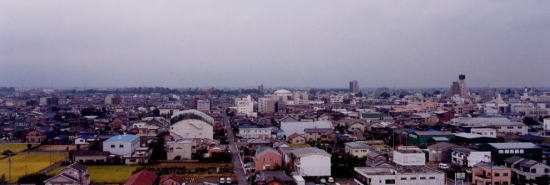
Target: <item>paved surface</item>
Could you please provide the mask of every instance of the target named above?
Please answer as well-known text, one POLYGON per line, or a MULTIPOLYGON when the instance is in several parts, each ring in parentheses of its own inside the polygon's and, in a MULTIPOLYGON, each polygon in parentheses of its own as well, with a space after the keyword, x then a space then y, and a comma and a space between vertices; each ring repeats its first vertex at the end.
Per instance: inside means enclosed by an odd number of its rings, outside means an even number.
POLYGON ((239 185, 248 185, 247 181, 243 166, 242 161, 239 155, 239 151, 236 145, 235 138, 235 136, 231 127, 229 121, 227 117, 226 118, 225 116, 224 121, 227 137, 229 141, 229 148, 232 155, 232 160, 234 167, 234 172, 237 178, 236 180, 237 180, 239 185))

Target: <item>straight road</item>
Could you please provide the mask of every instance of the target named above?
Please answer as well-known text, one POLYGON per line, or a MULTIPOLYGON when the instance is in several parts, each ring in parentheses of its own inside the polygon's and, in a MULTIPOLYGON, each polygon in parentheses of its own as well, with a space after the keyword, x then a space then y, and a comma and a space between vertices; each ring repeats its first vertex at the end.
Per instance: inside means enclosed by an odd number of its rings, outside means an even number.
POLYGON ((235 140, 235 136, 232 129, 228 119, 227 117, 224 117, 224 121, 227 137, 229 141, 229 149, 232 155, 232 160, 234 167, 234 172, 237 178, 236 180, 237 180, 239 185, 246 185, 248 184, 246 176, 244 172, 243 164, 241 159, 239 155, 240 151, 237 147, 235 140))

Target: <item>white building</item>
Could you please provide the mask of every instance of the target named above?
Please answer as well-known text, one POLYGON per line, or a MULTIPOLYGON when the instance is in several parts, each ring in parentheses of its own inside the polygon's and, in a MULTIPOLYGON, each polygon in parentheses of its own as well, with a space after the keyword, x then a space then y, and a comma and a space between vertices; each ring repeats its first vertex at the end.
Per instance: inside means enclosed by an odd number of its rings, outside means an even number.
POLYGON ((285 89, 280 89, 276 91, 275 90, 274 95, 275 95, 277 99, 275 100, 279 101, 283 101, 284 103, 288 103, 291 99, 293 95, 292 92, 285 89))
POLYGON ((496 138, 496 129, 490 128, 471 128, 470 133, 477 134, 487 137, 496 138))
POLYGON ((213 129, 214 119, 206 114, 202 112, 195 110, 187 110, 185 111, 177 112, 172 116, 171 121, 172 125, 170 127, 170 135, 176 139, 208 139, 213 140, 213 129))
POLYGON ((318 148, 309 147, 305 148, 298 148, 292 150, 293 162, 294 168, 298 175, 306 177, 311 176, 315 177, 324 176, 331 176, 331 155, 325 151, 318 148))
POLYGON ((424 152, 421 151, 418 147, 412 146, 401 146, 397 148, 399 149, 393 151, 393 162, 397 164, 397 165, 406 166, 420 166, 425 165, 426 159, 424 152))
POLYGON ((392 167, 355 167, 354 169, 355 173, 354 180, 357 184, 362 185, 385 185, 389 184, 406 185, 446 185, 445 173, 440 171, 429 168, 425 166, 394 166, 392 167))
POLYGON ((197 110, 202 111, 204 111, 209 112, 211 109, 211 103, 209 99, 205 99, 201 100, 197 100, 196 105, 197 110))
POLYGON ((249 115, 254 113, 254 103, 250 95, 247 96, 243 98, 235 98, 235 105, 237 113, 249 115))
POLYGON ((193 140, 189 139, 181 139, 183 140, 170 141, 166 142, 167 148, 166 153, 167 151, 167 159, 170 160, 188 160, 192 159, 193 147, 193 140))
POLYGON ((486 162, 490 163, 491 161, 491 152, 489 151, 478 151, 467 148, 459 147, 455 147, 457 148, 452 148, 451 157, 451 163, 458 166, 465 167, 472 167, 478 163, 482 162, 486 162))
POLYGON ((114 136, 110 138, 103 142, 103 150, 112 154, 121 156, 126 157, 131 157, 132 153, 138 148, 139 148, 139 136, 127 134, 122 135, 114 136))
POLYGON ((272 128, 268 127, 269 128, 264 128, 253 126, 240 126, 239 129, 239 131, 237 135, 238 136, 242 138, 249 139, 266 139, 271 138, 271 136, 272 128))

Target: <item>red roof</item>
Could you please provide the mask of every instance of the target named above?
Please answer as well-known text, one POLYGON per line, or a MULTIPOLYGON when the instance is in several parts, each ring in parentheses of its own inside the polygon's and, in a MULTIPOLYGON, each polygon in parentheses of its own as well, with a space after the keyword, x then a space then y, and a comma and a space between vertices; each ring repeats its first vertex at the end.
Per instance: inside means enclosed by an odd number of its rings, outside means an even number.
POLYGON ((150 171, 146 170, 143 170, 139 172, 134 174, 129 178, 125 184, 126 185, 152 185, 157 177, 158 176, 154 173, 150 171))
POLYGON ((182 182, 183 184, 184 180, 183 178, 178 176, 174 174, 172 174, 170 175, 165 176, 160 180, 160 184, 161 184, 168 180, 172 180, 177 182, 181 184, 182 182))
POLYGON ((291 139, 292 139, 296 137, 304 137, 302 136, 301 135, 297 133, 294 133, 286 138, 291 139))

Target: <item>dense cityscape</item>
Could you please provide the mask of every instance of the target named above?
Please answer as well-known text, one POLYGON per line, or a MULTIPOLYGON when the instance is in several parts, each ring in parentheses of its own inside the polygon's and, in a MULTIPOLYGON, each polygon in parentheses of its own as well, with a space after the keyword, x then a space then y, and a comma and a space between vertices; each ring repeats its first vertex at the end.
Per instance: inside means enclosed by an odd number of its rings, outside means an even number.
POLYGON ((107 89, 76 89, 0 88, 0 95, 0 183, 43 184, 161 184, 165 185, 188 184, 294 184, 298 185, 311 184, 425 184, 434 185, 457 184, 489 184, 500 185, 523 184, 548 184, 550 171, 550 89, 536 88, 468 88, 466 75, 461 74, 446 88, 416 89, 376 88, 370 89, 362 88, 357 80, 349 81, 349 89, 284 89, 259 87, 246 89, 177 89, 154 87, 107 89))

